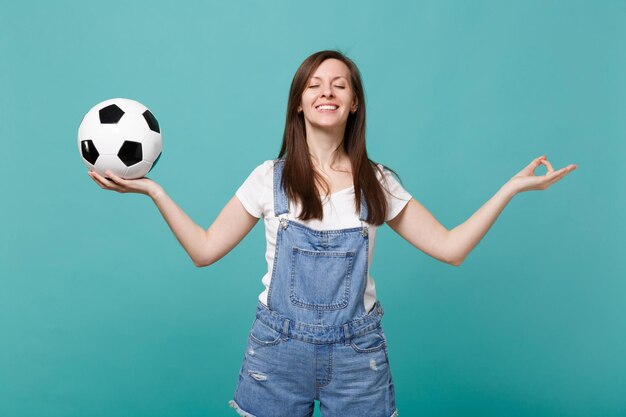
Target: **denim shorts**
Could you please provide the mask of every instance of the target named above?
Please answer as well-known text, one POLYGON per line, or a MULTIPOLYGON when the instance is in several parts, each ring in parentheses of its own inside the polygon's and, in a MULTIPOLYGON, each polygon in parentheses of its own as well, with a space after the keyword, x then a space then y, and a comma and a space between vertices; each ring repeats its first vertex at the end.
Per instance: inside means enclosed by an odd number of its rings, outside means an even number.
POLYGON ((380 321, 381 310, 379 306, 360 321, 337 327, 320 329, 313 326, 300 327, 296 324, 287 322, 283 325, 280 317, 259 303, 256 318, 251 329, 234 397, 229 404, 243 417, 304 417, 313 415, 314 400, 318 400, 323 417, 396 417, 394 387, 389 366, 386 340, 380 321))

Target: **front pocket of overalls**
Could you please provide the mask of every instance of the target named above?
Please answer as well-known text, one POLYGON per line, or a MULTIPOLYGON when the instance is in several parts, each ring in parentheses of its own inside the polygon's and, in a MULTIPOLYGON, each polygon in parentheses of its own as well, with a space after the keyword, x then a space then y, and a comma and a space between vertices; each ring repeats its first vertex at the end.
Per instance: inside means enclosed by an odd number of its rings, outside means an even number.
POLYGON ((354 351, 358 353, 365 353, 379 351, 385 346, 386 342, 384 335, 381 331, 376 330, 355 337, 351 339, 350 344, 354 351))
POLYGON ((269 346, 278 344, 281 340, 281 333, 273 329, 266 325, 258 319, 255 319, 252 327, 250 333, 250 340, 258 345, 265 346, 269 346))
POLYGON ((292 253, 290 279, 290 299, 293 304, 304 308, 316 310, 333 310, 345 308, 348 304, 352 269, 355 252, 325 251, 313 251, 294 247, 292 253))

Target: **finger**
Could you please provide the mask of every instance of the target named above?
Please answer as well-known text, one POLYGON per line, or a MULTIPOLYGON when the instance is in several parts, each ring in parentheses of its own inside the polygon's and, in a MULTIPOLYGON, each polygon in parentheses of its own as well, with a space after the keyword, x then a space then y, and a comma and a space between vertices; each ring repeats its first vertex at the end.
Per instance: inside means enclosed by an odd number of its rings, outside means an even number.
POLYGON ((567 172, 562 170, 558 170, 560 171, 555 171, 553 176, 549 179, 549 183, 553 183, 559 181, 563 176, 567 174, 567 172))
POLYGON ((117 184, 124 185, 125 180, 115 174, 109 170, 108 169, 105 173, 108 179, 112 182, 117 184))
POLYGON ((99 182, 104 184, 106 180, 103 176, 96 171, 94 170, 95 171, 90 171, 90 176, 92 176, 92 178, 97 179, 99 182))
POLYGON ((97 178, 100 183, 104 185, 106 189, 112 190, 119 191, 119 187, 114 183, 110 181, 106 178, 102 176, 95 171, 92 171, 92 175, 96 178, 97 178))
POLYGON ((547 159, 542 159, 540 162, 544 165, 545 165, 548 171, 548 173, 554 172, 554 170, 551 164, 550 163, 547 159))
POLYGON ((563 176, 564 175, 576 169, 578 167, 574 164, 571 164, 563 168, 556 172, 563 172, 563 176))
POLYGON ((542 156, 538 158, 536 158, 533 160, 519 172, 514 176, 529 176, 533 174, 536 167, 541 163, 540 160, 546 156, 542 156))
POLYGON ((532 172, 534 172, 535 168, 539 166, 546 157, 547 156, 543 155, 531 161, 530 164, 526 167, 532 172))
POLYGON ((99 187, 103 189, 107 189, 106 185, 102 183, 98 177, 91 172, 88 173, 88 174, 91 178, 99 187))
POLYGON ((129 180, 124 179, 110 171, 106 171, 107 179, 109 179, 112 183, 116 185, 116 189, 118 192, 125 193, 132 189, 129 187, 130 183, 129 180))
POLYGON ((542 159, 543 161, 546 157, 547 156, 543 155, 531 161, 531 162, 519 173, 524 175, 533 176, 536 169, 536 168, 542 164, 542 159))
POLYGON ((548 181, 549 184, 553 184, 561 179, 571 171, 570 166, 569 166, 554 172, 551 177, 548 181))
POLYGON ((529 164, 528 167, 532 167, 533 168, 541 164, 541 160, 545 157, 544 156, 533 159, 529 164))

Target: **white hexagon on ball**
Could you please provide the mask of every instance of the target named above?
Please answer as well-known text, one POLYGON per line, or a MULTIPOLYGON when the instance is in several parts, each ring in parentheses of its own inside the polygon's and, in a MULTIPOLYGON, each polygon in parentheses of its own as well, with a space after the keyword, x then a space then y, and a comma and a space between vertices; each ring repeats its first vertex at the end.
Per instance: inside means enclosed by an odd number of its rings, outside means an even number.
POLYGON ((84 117, 78 129, 78 146, 81 157, 86 166, 104 176, 105 171, 110 170, 116 175, 126 179, 134 179, 144 177, 156 164, 162 152, 162 138, 159 124, 154 116, 147 107, 136 101, 123 98, 114 98, 100 103, 91 108, 84 117))

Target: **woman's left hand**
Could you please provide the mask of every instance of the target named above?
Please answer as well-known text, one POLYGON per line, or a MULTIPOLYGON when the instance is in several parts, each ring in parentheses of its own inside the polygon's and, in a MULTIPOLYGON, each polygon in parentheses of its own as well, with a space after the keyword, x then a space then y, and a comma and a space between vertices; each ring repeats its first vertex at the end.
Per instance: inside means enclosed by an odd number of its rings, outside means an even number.
POLYGON ((509 187, 516 193, 533 190, 544 190, 561 179, 570 172, 577 168, 576 164, 571 164, 559 170, 555 171, 545 155, 535 159, 527 166, 514 176, 507 182, 506 186, 509 187), (547 169, 547 173, 544 175, 535 176, 534 171, 541 165, 545 165, 547 169))

